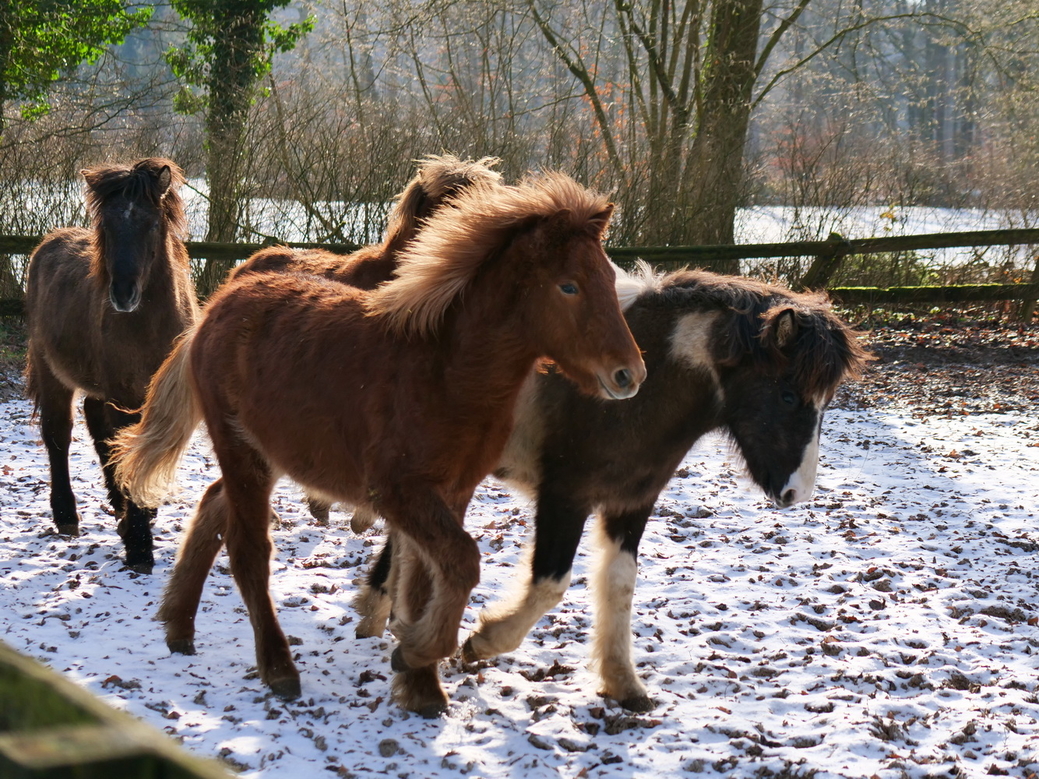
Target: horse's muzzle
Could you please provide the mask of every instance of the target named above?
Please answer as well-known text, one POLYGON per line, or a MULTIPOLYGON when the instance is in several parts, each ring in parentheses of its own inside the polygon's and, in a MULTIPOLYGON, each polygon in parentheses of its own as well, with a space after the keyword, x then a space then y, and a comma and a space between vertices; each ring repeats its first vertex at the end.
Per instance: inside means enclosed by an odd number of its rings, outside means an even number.
POLYGON ((109 293, 109 299, 114 309, 119 312, 126 313, 132 312, 137 309, 141 301, 141 290, 140 285, 135 282, 130 283, 114 281, 110 286, 109 293))
POLYGON ((637 370, 625 367, 617 369, 604 379, 602 375, 598 376, 600 388, 600 393, 604 398, 614 400, 628 399, 636 395, 646 374, 644 366, 640 365, 637 370))

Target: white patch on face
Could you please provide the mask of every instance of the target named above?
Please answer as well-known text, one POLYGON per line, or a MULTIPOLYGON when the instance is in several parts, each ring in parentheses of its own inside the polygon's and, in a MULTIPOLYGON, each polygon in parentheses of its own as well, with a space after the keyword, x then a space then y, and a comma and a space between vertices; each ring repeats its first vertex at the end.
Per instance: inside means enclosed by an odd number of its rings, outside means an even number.
POLYGON ((826 404, 825 399, 818 398, 813 401, 813 405, 816 411, 818 420, 814 433, 805 448, 800 466, 791 476, 777 497, 781 504, 785 506, 808 499, 813 493, 816 479, 818 465, 822 414, 826 404))

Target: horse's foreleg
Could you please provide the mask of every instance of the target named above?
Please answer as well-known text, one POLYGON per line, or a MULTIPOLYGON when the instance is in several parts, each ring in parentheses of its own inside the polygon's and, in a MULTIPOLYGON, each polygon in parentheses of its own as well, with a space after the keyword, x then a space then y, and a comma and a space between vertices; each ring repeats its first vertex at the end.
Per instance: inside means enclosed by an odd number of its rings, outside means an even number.
POLYGON ((355 598, 354 605, 361 618, 354 633, 357 638, 379 637, 385 632, 392 608, 391 589, 391 575, 393 568, 392 532, 388 532, 384 546, 377 556, 368 577, 355 598))
POLYGON ((167 584, 158 617, 165 627, 167 645, 173 653, 194 654, 195 619, 205 581, 216 557, 223 544, 226 531, 228 510, 221 479, 210 485, 199 504, 194 517, 181 543, 175 566, 167 584))
POLYGON ((439 660, 452 654, 457 646, 458 629, 470 592, 479 581, 479 552, 476 543, 461 526, 462 510, 454 511, 433 492, 414 488, 386 498, 381 508, 395 534, 393 552, 396 583, 392 591, 394 622, 392 628, 401 641, 393 654, 393 669, 399 673, 394 684, 395 697, 402 706, 428 717, 438 713, 446 707, 446 697, 438 684, 431 684, 439 660))
POLYGON ((390 577, 386 584, 390 591, 384 602, 394 604, 392 630, 400 642, 393 652, 390 666, 396 672, 392 684, 393 699, 403 708, 426 717, 437 717, 447 708, 447 697, 439 683, 438 658, 428 662, 406 658, 405 652, 420 641, 423 619, 435 599, 434 586, 434 574, 406 537, 401 537, 393 547, 390 577))
POLYGON ((88 397, 84 401, 84 415, 103 469, 109 500, 118 518, 118 531, 124 542, 127 567, 141 573, 151 573, 154 565, 154 557, 151 524, 157 513, 154 509, 140 507, 124 494, 115 481, 115 466, 111 461, 111 449, 109 442, 120 429, 139 421, 140 415, 123 411, 100 399, 88 397))
POLYGON ((72 407, 73 391, 62 384, 51 372, 42 359, 31 359, 33 375, 30 380, 35 390, 39 414, 41 435, 48 454, 51 478, 50 502, 53 519, 59 533, 69 535, 78 535, 80 518, 76 509, 75 499, 71 486, 69 467, 69 454, 73 424, 72 407))
POLYGON ((125 509, 125 497, 117 485, 114 478, 114 470, 109 464, 111 456, 111 448, 108 443, 116 431, 112 426, 106 413, 104 400, 89 396, 84 398, 83 409, 85 420, 101 464, 110 503, 117 517, 122 517, 125 509))
POLYGON ((650 710, 655 705, 637 674, 632 659, 631 609, 637 572, 636 554, 639 542, 653 505, 648 508, 605 515, 599 528, 600 562, 594 577, 595 623, 592 651, 593 663, 597 668, 603 683, 602 695, 618 700, 625 709, 642 712, 650 710))
POLYGON ((511 596, 486 608, 480 613, 478 627, 463 645, 463 658, 468 662, 491 657, 516 649, 540 618, 559 603, 570 583, 573 562, 583 530, 587 509, 573 504, 567 497, 550 495, 543 492, 539 497, 535 526, 535 542, 524 563, 525 570, 511 596))

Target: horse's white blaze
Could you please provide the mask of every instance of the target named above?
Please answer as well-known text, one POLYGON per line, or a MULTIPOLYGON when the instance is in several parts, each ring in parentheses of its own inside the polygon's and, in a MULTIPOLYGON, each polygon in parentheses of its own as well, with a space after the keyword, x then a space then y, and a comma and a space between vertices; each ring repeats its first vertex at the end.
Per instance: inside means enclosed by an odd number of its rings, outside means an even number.
POLYGON ((820 444, 822 414, 825 407, 825 401, 817 398, 813 403, 816 410, 818 420, 812 437, 804 449, 801 462, 798 468, 790 477, 780 493, 776 498, 785 506, 808 499, 814 491, 818 465, 820 444))
POLYGON ((592 650, 592 661, 603 682, 602 694, 618 700, 623 700, 647 695, 646 689, 637 676, 632 660, 631 612, 638 565, 634 556, 621 548, 620 542, 609 538, 600 526, 598 533, 600 551, 600 564, 594 576, 595 622, 592 650))
POLYGON ((532 582, 531 550, 529 549, 522 567, 527 573, 512 593, 500 602, 490 605, 481 612, 477 629, 470 637, 469 646, 478 658, 488 658, 516 649, 541 617, 560 602, 571 581, 571 571, 567 572, 562 579, 557 580, 550 577, 536 584, 532 582))

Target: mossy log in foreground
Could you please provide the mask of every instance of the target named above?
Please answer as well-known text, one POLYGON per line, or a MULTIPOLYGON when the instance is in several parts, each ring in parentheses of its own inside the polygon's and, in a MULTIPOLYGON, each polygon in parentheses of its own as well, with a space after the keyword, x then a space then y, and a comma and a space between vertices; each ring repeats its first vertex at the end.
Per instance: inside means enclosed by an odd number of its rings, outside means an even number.
POLYGON ((128 715, 109 707, 99 699, 37 662, 21 655, 0 641, 0 775, 6 779, 207 779, 227 779, 230 775, 217 764, 193 757, 165 735, 128 715))

